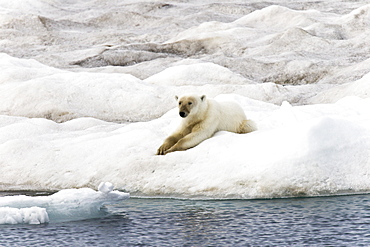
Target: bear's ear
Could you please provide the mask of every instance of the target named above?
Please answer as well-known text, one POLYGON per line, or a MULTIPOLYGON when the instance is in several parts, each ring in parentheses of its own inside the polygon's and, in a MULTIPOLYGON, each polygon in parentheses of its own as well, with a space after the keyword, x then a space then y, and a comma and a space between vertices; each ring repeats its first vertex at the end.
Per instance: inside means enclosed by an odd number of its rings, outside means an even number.
POLYGON ((206 98, 206 95, 203 95, 200 97, 203 102, 206 98))
POLYGON ((176 102, 178 100, 178 96, 176 94, 175 96, 176 102))

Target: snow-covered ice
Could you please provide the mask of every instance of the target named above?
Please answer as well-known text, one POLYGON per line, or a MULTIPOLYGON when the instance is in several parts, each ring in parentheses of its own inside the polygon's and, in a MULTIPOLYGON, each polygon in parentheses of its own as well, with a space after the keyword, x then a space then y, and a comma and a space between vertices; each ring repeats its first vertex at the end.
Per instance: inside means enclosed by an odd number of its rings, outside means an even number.
POLYGON ((41 224, 51 222, 58 222, 82 220, 100 217, 104 216, 107 213, 101 208, 105 205, 116 203, 129 198, 129 194, 117 191, 113 191, 113 184, 108 182, 103 182, 99 184, 99 191, 95 191, 89 188, 71 189, 62 190, 49 196, 24 196, 26 195, 0 197, 0 224, 41 224))
MULTIPOLYGON (((80 193, 101 199, 91 199, 95 209, 113 192, 113 186, 137 196, 195 197, 218 198, 260 198, 323 195, 370 192, 370 6, 367 1, 293 1, 275 0, 269 2, 251 1, 247 4, 236 1, 219 2, 210 0, 200 3, 195 1, 163 3, 156 1, 117 1, 109 4, 102 0, 86 1, 0 1, 0 174, 0 190, 63 190, 40 201, 66 200, 57 197, 59 193, 80 193), (163 156, 154 155, 164 139, 179 123, 174 97, 188 92, 203 94, 215 99, 235 101, 243 107, 247 116, 257 123, 259 131, 244 135, 221 132, 192 149, 163 156), (97 188, 101 181, 111 181, 100 186, 99 193, 87 188, 97 188)), ((44 203, 31 198, 26 207, 2 204, 15 218, 32 223, 46 221, 44 203)), ((52 220, 55 216, 47 210, 48 217, 52 220)))

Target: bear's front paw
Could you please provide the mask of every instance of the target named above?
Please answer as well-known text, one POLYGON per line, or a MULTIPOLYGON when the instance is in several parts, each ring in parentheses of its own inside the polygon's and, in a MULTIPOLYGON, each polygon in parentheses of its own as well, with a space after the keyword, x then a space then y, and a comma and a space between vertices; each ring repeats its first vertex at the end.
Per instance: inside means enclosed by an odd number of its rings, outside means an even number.
POLYGON ((157 151, 157 155, 164 155, 168 152, 165 152, 171 147, 165 144, 164 144, 160 146, 157 151))

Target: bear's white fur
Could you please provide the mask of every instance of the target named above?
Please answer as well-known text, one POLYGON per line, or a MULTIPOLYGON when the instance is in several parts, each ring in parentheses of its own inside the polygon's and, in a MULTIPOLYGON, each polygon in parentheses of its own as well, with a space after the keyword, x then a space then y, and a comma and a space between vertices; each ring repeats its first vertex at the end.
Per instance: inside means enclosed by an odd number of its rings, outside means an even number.
POLYGON ((210 138, 218 131, 228 131, 236 133, 248 133, 257 129, 255 124, 252 120, 247 120, 244 111, 238 104, 231 102, 218 102, 211 99, 207 99, 205 95, 202 96, 190 95, 189 96, 175 97, 178 101, 179 114, 183 119, 180 126, 173 134, 166 138, 163 144, 157 149, 157 155, 164 155, 170 152, 185 150, 194 147, 206 139, 210 138))

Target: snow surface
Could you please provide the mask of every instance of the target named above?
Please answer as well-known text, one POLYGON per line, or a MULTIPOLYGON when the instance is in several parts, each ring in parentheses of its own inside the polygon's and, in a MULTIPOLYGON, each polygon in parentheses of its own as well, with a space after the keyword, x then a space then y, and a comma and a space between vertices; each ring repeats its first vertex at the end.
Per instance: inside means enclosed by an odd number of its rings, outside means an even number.
POLYGON ((102 208, 105 205, 115 203, 129 198, 129 194, 117 191, 113 191, 113 184, 106 182, 102 182, 99 186, 99 191, 95 191, 89 188, 71 189, 62 190, 50 196, 38 196, 34 197, 21 195, 17 196, 10 196, 0 197, 0 224, 42 224, 50 222, 58 222, 82 220, 87 219, 101 217, 106 213, 102 208))
MULTIPOLYGON (((259 198, 326 195, 348 193, 370 192, 370 6, 367 1, 294 1, 275 0, 270 3, 257 1, 242 4, 236 1, 221 3, 214 1, 173 1, 169 4, 153 1, 117 1, 109 4, 102 0, 86 1, 0 1, 0 174, 0 190, 57 190, 88 187, 95 188, 103 181, 108 181, 118 188, 137 196, 229 198, 259 198), (221 132, 188 151, 171 153, 165 156, 155 156, 156 151, 163 141, 179 123, 174 96, 189 92, 204 94, 211 98, 234 101, 242 106, 247 116, 257 123, 259 131, 243 135, 221 132)), ((31 214, 29 222, 36 222, 39 215, 46 222, 42 205, 34 201, 25 208, 11 209, 24 220, 31 214)), ((112 194, 110 186, 102 186, 100 196, 112 194)), ((44 200, 52 200, 53 195, 44 200)))

